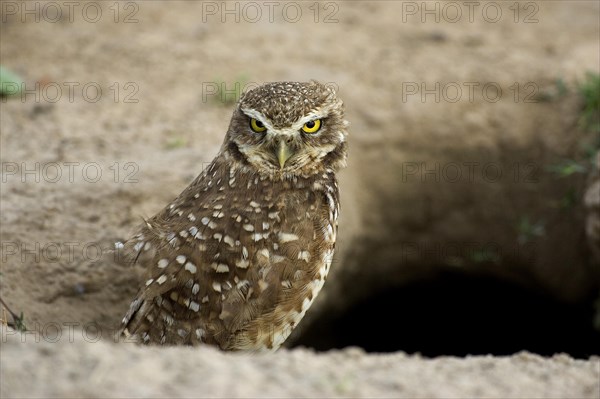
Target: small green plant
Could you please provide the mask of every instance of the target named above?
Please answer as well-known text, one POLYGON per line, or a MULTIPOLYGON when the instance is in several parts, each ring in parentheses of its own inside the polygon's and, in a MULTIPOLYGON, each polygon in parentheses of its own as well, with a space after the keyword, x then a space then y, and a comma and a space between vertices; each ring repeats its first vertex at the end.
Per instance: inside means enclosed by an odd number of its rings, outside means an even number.
POLYGON ((558 97, 562 97, 566 95, 569 91, 565 81, 561 78, 557 78, 555 82, 556 88, 556 93, 558 97))
POLYGON ((579 196, 574 188, 569 188, 567 192, 565 194, 561 199, 559 203, 559 207, 564 210, 568 210, 573 208, 578 204, 580 199, 579 196))
POLYGON ((596 73, 588 73, 584 81, 578 85, 578 92, 583 101, 583 105, 579 119, 579 125, 580 129, 593 134, 592 142, 586 140, 581 145, 582 154, 581 159, 567 159, 548 166, 546 169, 553 173, 560 178, 568 177, 579 173, 583 174, 588 173, 593 166, 596 153, 600 150, 600 75, 596 73))
POLYGON ((547 170, 556 174, 556 176, 561 178, 570 176, 577 173, 583 173, 587 172, 588 168, 584 163, 571 159, 567 159, 554 164, 548 166, 547 170))
POLYGON ((165 145, 165 148, 169 150, 185 147, 187 143, 185 139, 181 137, 172 137, 167 140, 167 141, 165 145))
POLYGON ((522 217, 519 221, 517 225, 518 241, 521 245, 531 242, 534 238, 539 237, 543 237, 545 234, 545 227, 544 222, 540 221, 533 222, 527 217, 522 217))
POLYGON ((20 93, 23 80, 17 75, 4 67, 0 66, 0 97, 6 97, 16 95, 20 93))
POLYGON ((4 324, 18 331, 24 332, 27 331, 27 328, 24 321, 24 315, 21 311, 19 316, 11 310, 0 296, 0 303, 3 309, 9 313, 12 319, 11 323, 7 320, 3 319, 4 324))
MULTIPOLYGON (((579 121, 581 128, 595 134, 600 133, 600 74, 589 72, 586 76, 585 80, 579 85, 578 89, 584 103, 581 116, 579 121)), ((598 148, 600 148, 600 141, 596 143, 598 148)))
POLYGON ((214 96, 210 96, 213 100, 223 105, 233 105, 238 101, 242 94, 247 83, 248 83, 248 79, 246 75, 242 74, 237 76, 233 82, 226 82, 221 79, 215 79, 215 83, 217 86, 217 91, 214 96))
POLYGON ((542 90, 537 94, 536 99, 539 102, 551 102, 559 99, 565 96, 569 91, 565 81, 561 78, 557 78, 555 81, 553 86, 546 90, 542 90))

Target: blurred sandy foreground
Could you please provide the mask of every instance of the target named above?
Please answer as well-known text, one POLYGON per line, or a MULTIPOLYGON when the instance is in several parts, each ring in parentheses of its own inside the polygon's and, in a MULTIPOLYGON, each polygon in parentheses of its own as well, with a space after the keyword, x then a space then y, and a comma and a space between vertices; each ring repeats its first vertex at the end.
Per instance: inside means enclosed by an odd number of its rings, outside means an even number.
POLYGON ((43 397, 128 398, 157 397, 325 397, 488 398, 598 398, 600 386, 600 358, 596 357, 586 361, 573 359, 565 355, 544 358, 525 352, 508 357, 483 356, 462 358, 446 357, 427 359, 402 353, 367 355, 358 347, 318 354, 306 349, 280 350, 277 354, 251 355, 224 353, 211 348, 151 348, 125 344, 118 346, 109 342, 85 342, 80 331, 75 330, 71 336, 66 335, 57 342, 35 341, 35 335, 22 336, 14 331, 2 331, 1 394, 3 398, 43 397))
MULTIPOLYGON (((214 92, 219 86, 235 97, 235 82, 318 79, 338 86, 352 124, 350 163, 340 180, 343 202, 337 259, 327 285, 305 323, 324 313, 339 311, 356 299, 389 283, 398 284, 423 273, 432 251, 414 251, 414 265, 399 260, 398 245, 409 242, 435 248, 435 242, 494 242, 511 253, 516 237, 513 226, 521 215, 554 221, 537 242, 534 262, 485 264, 486 273, 537 288, 567 301, 579 302, 597 289, 598 268, 584 267, 583 215, 579 204, 568 216, 551 207, 562 191, 554 176, 542 173, 538 180, 514 179, 515 165, 533 166, 543 172, 547 164, 576 152, 579 103, 572 89, 588 71, 598 71, 598 1, 480 2, 427 2, 376 1, 326 2, 228 2, 170 1, 119 2, 5 1, 0 2, 0 63, 23 77, 30 92, 26 96, 0 103, 2 161, 13 168, 1 190, 1 239, 12 252, 0 263, 2 296, 16 312, 23 311, 28 326, 87 322, 116 326, 135 294, 139 276, 113 265, 91 266, 86 248, 104 247, 127 237, 143 216, 152 215, 184 188, 219 149, 234 104, 214 92), (505 172, 498 182, 474 181, 419 183, 433 164, 491 163, 505 172), (402 166, 424 160, 431 163, 405 182, 398 174, 402 166), (51 243, 74 244, 75 252, 47 253, 51 243), (62 177, 55 181, 56 169, 44 169, 45 164, 62 166, 62 177), (571 88, 562 98, 557 93, 557 81, 571 88)), ((388 397, 600 398, 600 359, 576 360, 561 354, 547 359, 525 352, 510 357, 424 358, 402 354, 366 354, 355 348, 321 353, 300 349, 268 355, 224 354, 210 348, 146 348, 106 341, 86 342, 77 332, 70 341, 68 331, 56 342, 3 330, 0 357, 0 392, 3 397, 388 397)), ((462 260, 451 268, 477 271, 483 266, 462 260)))

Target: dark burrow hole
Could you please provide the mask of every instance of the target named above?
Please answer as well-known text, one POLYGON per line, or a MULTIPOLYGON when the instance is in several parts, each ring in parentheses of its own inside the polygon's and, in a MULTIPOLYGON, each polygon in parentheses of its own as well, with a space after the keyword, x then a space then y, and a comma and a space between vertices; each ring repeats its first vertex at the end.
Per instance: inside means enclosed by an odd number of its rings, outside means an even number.
POLYGON ((320 317, 303 332, 294 346, 307 346, 320 351, 351 346, 358 346, 369 352, 383 352, 404 351, 408 353, 418 352, 427 357, 450 355, 457 356, 490 354, 495 355, 508 355, 524 350, 550 357, 556 353, 567 353, 576 358, 584 358, 600 354, 600 333, 594 329, 593 322, 594 312, 592 299, 585 304, 575 305, 560 302, 546 295, 495 278, 466 276, 458 273, 443 273, 433 279, 424 280, 380 292, 355 305, 342 314, 336 316, 326 315, 320 317))

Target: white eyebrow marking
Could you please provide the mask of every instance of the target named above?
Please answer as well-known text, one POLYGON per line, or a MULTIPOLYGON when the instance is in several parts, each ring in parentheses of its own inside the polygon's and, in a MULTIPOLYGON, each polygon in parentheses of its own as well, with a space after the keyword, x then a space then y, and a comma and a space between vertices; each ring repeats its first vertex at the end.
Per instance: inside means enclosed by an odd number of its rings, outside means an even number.
POLYGON ((241 111, 248 116, 248 117, 253 118, 263 123, 263 124, 267 129, 267 131, 273 131, 274 129, 273 125, 269 119, 267 118, 261 113, 253 109, 243 108, 241 108, 241 111))
POLYGON ((304 124, 310 121, 321 119, 327 116, 328 114, 329 109, 322 109, 324 110, 315 111, 303 116, 296 122, 292 124, 291 129, 294 130, 300 130, 304 124))
MULTIPOLYGON (((304 124, 310 121, 318 119, 322 119, 328 116, 332 108, 333 108, 338 104, 334 103, 320 109, 316 111, 311 112, 305 115, 298 119, 298 121, 291 125, 291 129, 296 130, 300 130, 304 124)), ((315 134, 317 134, 321 131, 320 131, 315 134)))

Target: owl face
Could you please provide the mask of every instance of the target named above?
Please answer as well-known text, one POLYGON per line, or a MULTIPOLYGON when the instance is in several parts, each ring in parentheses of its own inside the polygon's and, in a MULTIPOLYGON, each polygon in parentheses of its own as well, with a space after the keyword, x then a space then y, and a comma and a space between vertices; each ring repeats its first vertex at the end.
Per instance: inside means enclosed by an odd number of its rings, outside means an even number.
POLYGON ((346 128, 348 124, 344 119, 343 104, 336 96, 333 90, 317 82, 312 81, 308 83, 286 82, 269 83, 249 91, 242 96, 234 113, 224 144, 232 155, 244 164, 249 166, 261 174, 271 176, 306 176, 338 169, 346 165, 346 128))

